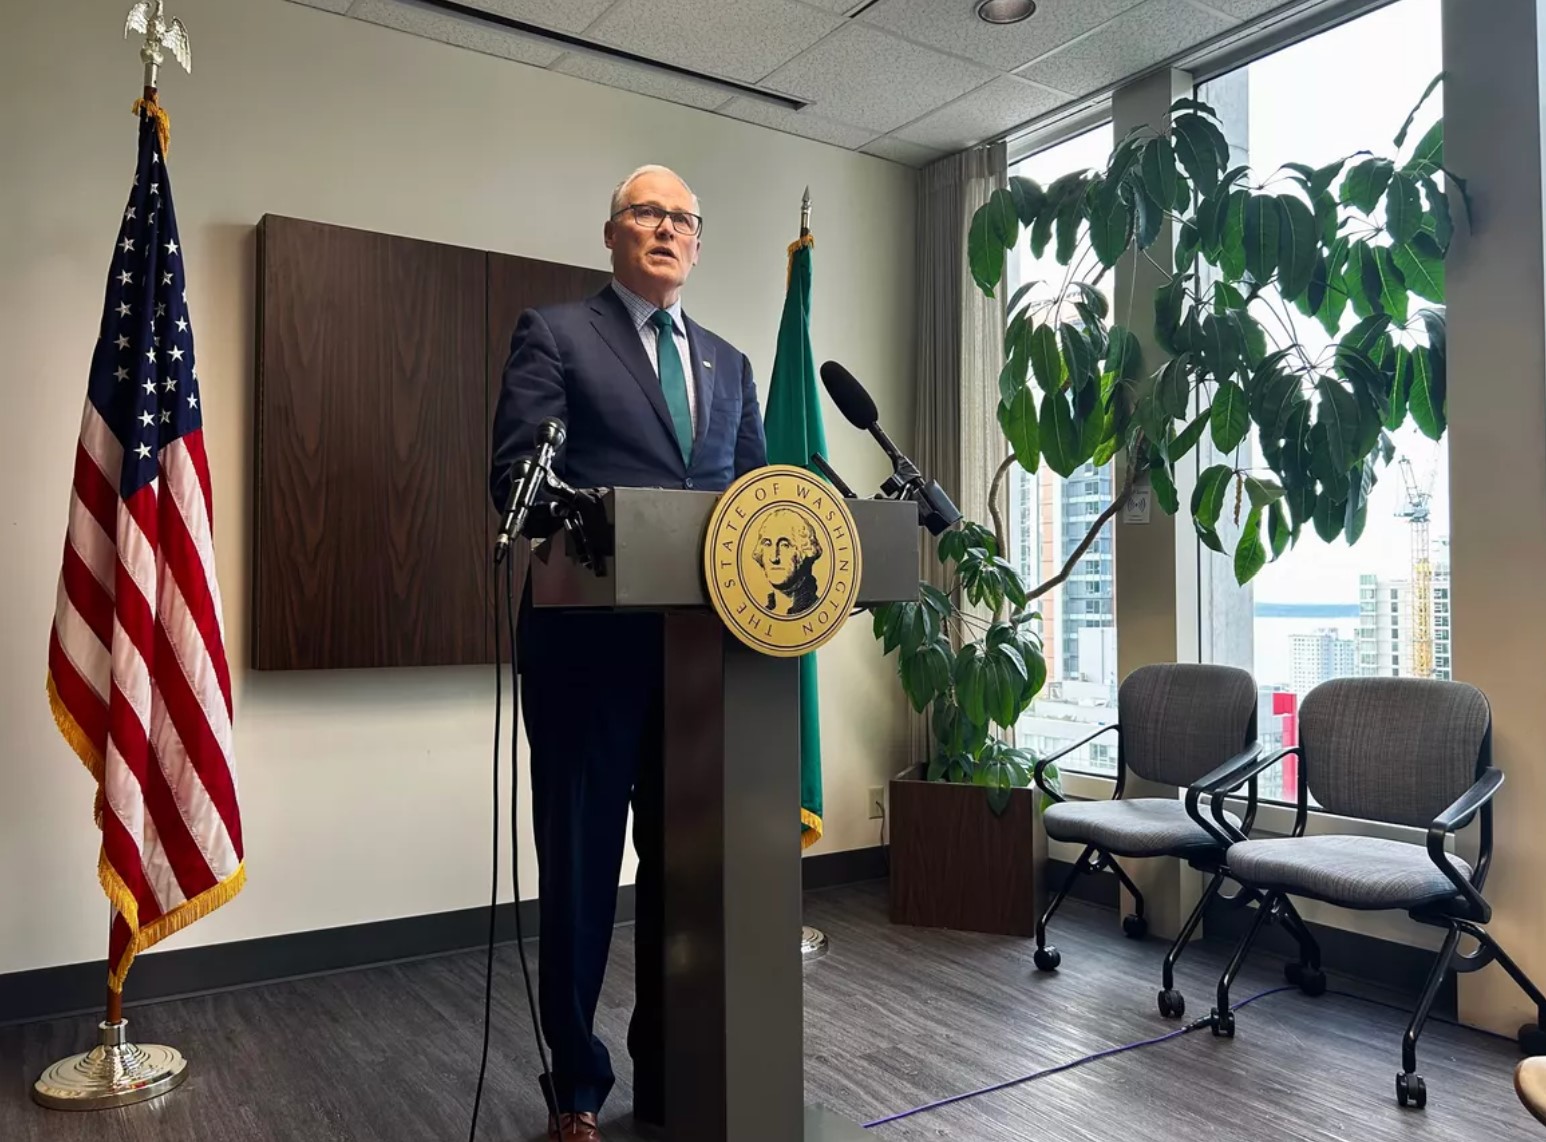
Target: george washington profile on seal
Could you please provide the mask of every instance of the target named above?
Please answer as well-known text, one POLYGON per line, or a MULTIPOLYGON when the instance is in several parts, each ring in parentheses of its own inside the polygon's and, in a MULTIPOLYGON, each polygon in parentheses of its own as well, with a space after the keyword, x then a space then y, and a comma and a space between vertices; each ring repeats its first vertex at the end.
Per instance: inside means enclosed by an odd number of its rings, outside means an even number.
POLYGON ((819 594, 814 565, 824 555, 820 539, 808 520, 797 509, 779 507, 767 512, 759 523, 751 556, 765 574, 772 589, 767 598, 766 610, 780 616, 793 617, 805 614, 818 604, 819 594))

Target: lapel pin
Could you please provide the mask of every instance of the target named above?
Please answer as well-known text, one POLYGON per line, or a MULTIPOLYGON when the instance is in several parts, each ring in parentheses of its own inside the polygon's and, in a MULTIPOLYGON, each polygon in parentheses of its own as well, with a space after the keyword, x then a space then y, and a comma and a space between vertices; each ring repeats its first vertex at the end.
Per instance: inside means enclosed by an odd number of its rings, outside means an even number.
POLYGON ((704 367, 708 369, 712 369, 713 365, 711 361, 705 358, 702 363, 704 367))

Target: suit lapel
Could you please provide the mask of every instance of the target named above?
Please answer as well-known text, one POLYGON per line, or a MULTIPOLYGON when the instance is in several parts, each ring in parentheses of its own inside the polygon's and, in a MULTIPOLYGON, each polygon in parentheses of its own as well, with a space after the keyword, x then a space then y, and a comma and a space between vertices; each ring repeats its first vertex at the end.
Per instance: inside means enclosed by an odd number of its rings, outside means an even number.
POLYGON ((598 334, 624 365, 653 407, 660 423, 672 445, 672 451, 679 456, 674 426, 658 376, 651 367, 638 332, 626 307, 611 287, 607 286, 591 299, 592 323, 598 334))
POLYGON ((718 363, 711 339, 704 335, 704 331, 684 313, 692 369, 697 397, 697 420, 694 436, 694 457, 698 455, 699 448, 706 438, 712 412, 713 398, 717 387, 715 374, 718 363))

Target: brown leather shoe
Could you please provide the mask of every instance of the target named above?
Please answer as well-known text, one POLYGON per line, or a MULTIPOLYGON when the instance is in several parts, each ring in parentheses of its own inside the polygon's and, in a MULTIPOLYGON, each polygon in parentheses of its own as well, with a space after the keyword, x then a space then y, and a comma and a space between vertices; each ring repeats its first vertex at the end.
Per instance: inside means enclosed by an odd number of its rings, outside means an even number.
POLYGON ((596 1115, 588 1112, 562 1112, 556 1121, 550 1116, 548 1126, 548 1138, 565 1142, 601 1142, 601 1135, 598 1128, 596 1115))

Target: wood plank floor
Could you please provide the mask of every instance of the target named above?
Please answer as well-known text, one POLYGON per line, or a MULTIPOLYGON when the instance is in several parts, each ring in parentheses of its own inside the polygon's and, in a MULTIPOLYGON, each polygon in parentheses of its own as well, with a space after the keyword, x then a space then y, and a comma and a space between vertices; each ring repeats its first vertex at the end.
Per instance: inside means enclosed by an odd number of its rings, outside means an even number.
MULTIPOLYGON (((93 1023, 80 1019, 0 1029, 0 1140, 7 1142, 449 1142, 465 1138, 481 1036, 483 954, 467 953, 146 1006, 129 1012, 135 1038, 173 1044, 188 1053, 194 1069, 185 1087, 155 1104, 90 1115, 45 1112, 28 1102, 28 1086, 46 1063, 88 1045, 93 1023)), ((1514 1045, 1477 1032, 1432 1023, 1419 1048, 1431 1102, 1423 1113, 1397 1109, 1393 1093, 1404 1015, 1361 1000, 1285 992, 1241 1010, 1235 1041, 1215 1041, 1206 1030, 873 1129, 876 1142, 946 1139, 1054 1142, 1127 1142, 1132 1139, 1402 1142, 1503 1142, 1546 1137, 1518 1105, 1511 1088, 1514 1045)), ((1033 971, 1030 941, 890 926, 883 882, 812 893, 806 919, 828 931, 833 951, 806 973, 807 1097, 858 1121, 867 1121, 1173 1029, 1153 1008, 1163 944, 1122 940, 1113 913, 1072 902, 1054 926, 1064 968, 1053 976, 1033 971)), ((532 1077, 537 1070, 514 949, 503 948, 497 962, 495 1053, 479 1138, 505 1141, 539 1136, 544 1115, 532 1077)), ((599 1033, 614 1049, 620 1083, 602 1119, 610 1142, 635 1142, 628 1118, 628 1060, 623 1045, 632 986, 628 929, 620 929, 599 1017, 599 1033)), ((1206 1014, 1224 953, 1200 943, 1183 959, 1178 980, 1194 1015, 1206 1014)), ((1278 961, 1249 964, 1235 998, 1282 985, 1278 961)))

